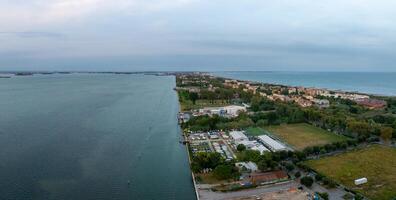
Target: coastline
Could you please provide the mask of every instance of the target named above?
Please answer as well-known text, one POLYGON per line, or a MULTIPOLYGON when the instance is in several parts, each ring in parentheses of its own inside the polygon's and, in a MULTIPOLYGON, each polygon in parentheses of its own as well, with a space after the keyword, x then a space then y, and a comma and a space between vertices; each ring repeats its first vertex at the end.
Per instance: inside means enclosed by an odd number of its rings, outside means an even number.
MULTIPOLYGON (((196 200, 200 200, 198 190, 196 181, 195 176, 191 169, 191 163, 192 165, 191 157, 189 149, 189 145, 187 142, 185 145, 184 143, 187 153, 189 165, 191 172, 191 176, 194 188, 196 199, 196 200)), ((186 135, 185 135, 183 130, 179 123, 179 116, 177 116, 178 123, 179 129, 181 133, 178 134, 182 134, 183 138, 183 141, 187 141, 186 135)), ((178 115, 181 111, 182 113, 181 106, 179 99, 180 98, 177 92, 175 91, 173 92, 176 92, 178 104, 178 115)))
MULTIPOLYGON (((245 81, 253 83, 266 84, 275 86, 294 87, 301 87, 319 89, 332 91, 339 92, 370 95, 369 96, 381 98, 382 97, 396 97, 396 93, 394 94, 378 93, 372 92, 368 92, 356 90, 328 87, 316 86, 304 84, 292 84, 280 83, 268 81, 260 80, 256 80, 253 78, 238 78, 232 75, 227 76, 227 75, 223 73, 248 73, 251 71, 239 71, 241 72, 233 71, 224 71, 220 72, 207 72, 209 75, 226 79, 231 79, 241 81, 245 81)), ((296 72, 288 72, 272 71, 274 72, 269 72, 266 74, 283 73, 298 73, 296 72)), ((300 73, 322 73, 320 72, 297 72, 300 73)), ((379 72, 367 72, 367 74, 376 73, 381 73, 379 72)), ((331 72, 334 73, 345 73, 343 72, 331 72)), ((347 73, 353 73, 351 72, 344 72, 347 73)))
MULTIPOLYGON (((315 196, 317 191, 302 186, 299 177, 314 177, 315 172, 298 166, 298 162, 320 158, 353 149, 360 144, 380 143, 389 139, 370 130, 392 133, 392 124, 378 117, 373 125, 358 117, 374 113, 381 117, 394 111, 394 101, 393 96, 380 96, 359 92, 350 92, 342 90, 323 89, 315 87, 297 87, 284 84, 274 84, 261 81, 247 81, 206 73, 180 73, 177 77, 177 87, 179 103, 179 111, 187 105, 194 103, 197 107, 192 107, 183 113, 179 113, 179 122, 190 121, 190 116, 199 117, 185 125, 181 124, 189 132, 182 132, 188 153, 190 166, 192 161, 200 167, 197 171, 197 183, 193 172, 192 177, 197 199, 222 199, 230 196, 245 198, 252 195, 246 191, 255 191, 255 195, 265 195, 260 186, 268 183, 273 191, 283 191, 273 183, 282 179, 283 175, 274 180, 257 184, 256 179, 245 179, 249 177, 263 176, 280 171, 286 173, 289 179, 293 184, 288 187, 292 190, 315 196), (236 162, 248 161, 263 166, 260 170, 253 166, 249 173, 239 168, 240 177, 229 184, 225 184, 220 181, 231 179, 220 178, 216 182, 201 176, 201 172, 211 175, 204 164, 200 164, 199 156, 195 157, 196 152, 221 154, 225 160, 229 159, 227 152, 229 149, 243 152, 254 148, 245 146, 245 149, 240 150, 236 148, 223 148, 222 143, 242 144, 235 132, 239 132, 248 139, 245 143, 257 141, 268 149, 269 155, 279 155, 281 151, 274 148, 271 142, 256 136, 248 128, 257 126, 267 128, 272 125, 280 128, 272 131, 282 135, 286 138, 276 137, 270 137, 275 141, 289 147, 290 152, 278 163, 272 160, 275 164, 268 168, 268 164, 261 165, 265 157, 242 157, 249 154, 241 154, 241 159, 236 157, 236 162), (234 98, 240 98, 236 105, 252 106, 249 113, 233 120, 232 111, 228 111, 228 106, 218 108, 215 100, 229 101, 234 98), (314 142, 302 147, 297 138, 292 137, 290 129, 299 130, 299 134, 314 142), (210 124, 208 120, 217 120, 216 115, 223 117, 225 122, 219 121, 210 124), (221 141, 211 138, 212 136, 223 137, 224 134, 232 139, 226 140, 222 138, 221 141), (262 115, 261 111, 271 110, 274 115, 262 115), (360 130, 360 125, 367 128, 367 133, 360 130), (255 186, 255 190, 244 186, 246 184, 255 186), (339 134, 351 137, 338 138, 339 134), (246 124, 240 123, 242 119, 246 119, 246 124), (341 116, 333 113, 344 112, 341 116), (233 133, 229 136, 227 130, 233 133), (294 166, 290 170, 287 166, 294 166), (244 182, 237 182, 243 178, 244 182), (264 104, 268 107, 260 107, 264 104), (245 133, 251 136, 246 137, 245 133), (249 119, 252 123, 247 123, 249 119)), ((349 190, 344 191, 342 186, 337 187, 337 192, 327 191, 324 185, 329 184, 320 182, 314 186, 335 196, 340 194, 351 195, 349 190)), ((219 166, 227 166, 222 163, 209 168, 216 173, 219 166)), ((272 191, 265 191, 270 195, 272 191)), ((230 170, 228 175, 234 173, 230 170)), ((236 164, 230 161, 231 165, 236 164)))

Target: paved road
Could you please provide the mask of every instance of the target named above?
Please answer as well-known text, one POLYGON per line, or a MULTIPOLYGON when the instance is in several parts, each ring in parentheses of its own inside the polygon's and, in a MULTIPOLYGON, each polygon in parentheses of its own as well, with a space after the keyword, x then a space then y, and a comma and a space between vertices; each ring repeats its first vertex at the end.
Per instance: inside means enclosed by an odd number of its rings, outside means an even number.
POLYGON ((253 189, 244 190, 233 192, 221 193, 223 192, 215 192, 205 189, 198 189, 200 200, 222 200, 232 198, 248 196, 259 195, 264 193, 273 192, 281 190, 286 190, 293 187, 296 188, 300 185, 297 182, 293 181, 290 182, 267 186, 265 186, 253 189))
POLYGON ((343 189, 339 188, 329 189, 327 189, 316 183, 314 183, 310 189, 311 191, 316 192, 327 192, 329 195, 329 200, 341 200, 345 199, 343 197, 346 193, 343 189))

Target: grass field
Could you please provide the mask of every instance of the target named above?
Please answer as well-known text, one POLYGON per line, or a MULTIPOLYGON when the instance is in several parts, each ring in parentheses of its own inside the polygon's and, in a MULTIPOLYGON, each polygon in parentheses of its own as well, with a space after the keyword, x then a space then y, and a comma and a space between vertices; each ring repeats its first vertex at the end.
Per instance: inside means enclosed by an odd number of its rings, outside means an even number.
POLYGON ((186 111, 194 109, 197 109, 205 107, 220 107, 230 105, 226 100, 215 100, 211 102, 212 101, 206 100, 197 100, 195 106, 192 101, 188 100, 189 101, 182 101, 180 102, 181 108, 182 111, 186 111))
POLYGON ((376 145, 365 149, 357 150, 334 156, 315 160, 307 161, 306 164, 318 172, 323 174, 332 179, 374 200, 388 200, 396 197, 396 148, 387 147, 376 145), (368 179, 368 183, 358 186, 354 186, 354 179, 365 177, 368 179))
POLYGON ((335 142, 343 141, 347 139, 346 137, 334 134, 324 130, 305 123, 298 124, 284 124, 277 126, 271 126, 264 128, 271 133, 283 140, 298 150, 302 150, 307 147, 311 146, 322 145, 335 142))
POLYGON ((209 172, 211 173, 202 174, 204 173, 200 174, 201 173, 196 174, 197 183, 198 181, 201 184, 221 184, 229 182, 226 180, 219 180, 214 177, 213 172, 209 172))
POLYGON ((257 136, 265 134, 265 132, 262 128, 258 127, 248 127, 250 128, 246 129, 246 134, 250 136, 257 136))

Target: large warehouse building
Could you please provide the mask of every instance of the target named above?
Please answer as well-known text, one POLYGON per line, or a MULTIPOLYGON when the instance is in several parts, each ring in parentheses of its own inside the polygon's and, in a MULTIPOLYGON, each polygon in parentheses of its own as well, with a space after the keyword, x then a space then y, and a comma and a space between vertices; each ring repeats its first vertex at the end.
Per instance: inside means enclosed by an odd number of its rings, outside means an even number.
POLYGON ((286 146, 279 142, 273 139, 267 135, 262 135, 258 136, 259 141, 260 141, 272 151, 279 151, 288 150, 288 148, 286 146))

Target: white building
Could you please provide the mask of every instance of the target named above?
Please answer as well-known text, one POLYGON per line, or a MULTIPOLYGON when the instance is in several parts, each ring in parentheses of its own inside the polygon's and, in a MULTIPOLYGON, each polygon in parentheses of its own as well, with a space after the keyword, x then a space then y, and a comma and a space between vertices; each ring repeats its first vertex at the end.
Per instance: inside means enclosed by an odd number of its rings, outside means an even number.
POLYGON ((262 135, 258 136, 259 140, 272 151, 277 151, 288 150, 286 146, 279 142, 273 139, 267 135, 262 135))
POLYGON ((359 178, 361 179, 357 179, 354 181, 355 185, 359 185, 367 183, 367 178, 359 178))
POLYGON ((236 142, 236 145, 243 144, 247 149, 251 150, 255 150, 260 152, 260 154, 264 154, 265 152, 269 152, 270 150, 266 148, 266 147, 259 143, 260 142, 254 141, 243 140, 241 141, 236 142))
POLYGON ((329 100, 325 99, 314 99, 312 100, 317 106, 322 107, 329 107, 330 105, 330 104, 329 100))
POLYGON ((231 138, 236 142, 234 143, 238 143, 242 141, 248 141, 248 137, 242 132, 244 131, 231 131, 229 134, 231 138))
POLYGON ((231 106, 227 106, 223 108, 225 110, 226 114, 234 116, 239 116, 237 115, 241 112, 246 112, 246 107, 234 105, 229 105, 231 106))
POLYGON ((235 163, 235 166, 239 168, 239 169, 243 169, 243 168, 250 171, 251 172, 257 172, 258 170, 258 168, 256 164, 252 162, 248 161, 250 162, 241 162, 235 163))
POLYGON ((260 152, 261 155, 265 153, 266 152, 267 152, 271 151, 264 146, 260 144, 257 145, 251 148, 251 150, 255 150, 260 152))

